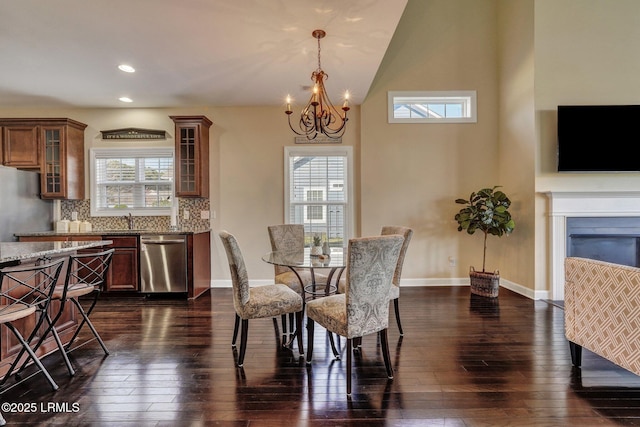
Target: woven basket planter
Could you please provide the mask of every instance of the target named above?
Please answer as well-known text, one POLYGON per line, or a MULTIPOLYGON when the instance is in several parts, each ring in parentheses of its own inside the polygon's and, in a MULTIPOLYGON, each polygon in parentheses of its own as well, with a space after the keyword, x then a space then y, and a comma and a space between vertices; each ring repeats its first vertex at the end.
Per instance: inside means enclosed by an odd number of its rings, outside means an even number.
POLYGON ((498 271, 492 272, 485 272, 477 271, 472 266, 469 273, 471 294, 472 293, 480 296, 493 298, 497 297, 499 292, 499 284, 500 276, 498 271))

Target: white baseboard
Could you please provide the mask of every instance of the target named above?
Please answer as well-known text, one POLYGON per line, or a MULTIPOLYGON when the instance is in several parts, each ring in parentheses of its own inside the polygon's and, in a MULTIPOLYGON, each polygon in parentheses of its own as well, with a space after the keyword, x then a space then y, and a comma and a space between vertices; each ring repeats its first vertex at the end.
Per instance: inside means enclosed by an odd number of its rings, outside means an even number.
MULTIPOLYGON (((463 278, 437 278, 431 279, 427 278, 417 279, 401 279, 401 287, 449 286, 469 286, 469 277, 463 278)), ((518 284, 502 278, 500 280, 500 286, 523 296, 536 300, 549 298, 549 291, 535 291, 518 284)), ((230 279, 226 280, 211 280, 211 288, 230 288, 232 285, 230 279)), ((274 283, 269 279, 260 279, 256 280, 250 280, 250 286, 259 286, 274 283)))

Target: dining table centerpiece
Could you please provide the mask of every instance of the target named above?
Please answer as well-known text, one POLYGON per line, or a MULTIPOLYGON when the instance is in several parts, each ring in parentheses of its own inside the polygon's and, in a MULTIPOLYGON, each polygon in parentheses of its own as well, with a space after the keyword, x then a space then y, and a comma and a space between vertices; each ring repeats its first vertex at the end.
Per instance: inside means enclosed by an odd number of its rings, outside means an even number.
POLYGON ((313 256, 318 256, 323 254, 322 241, 321 237, 319 234, 315 234, 312 239, 313 241, 310 254, 313 256))

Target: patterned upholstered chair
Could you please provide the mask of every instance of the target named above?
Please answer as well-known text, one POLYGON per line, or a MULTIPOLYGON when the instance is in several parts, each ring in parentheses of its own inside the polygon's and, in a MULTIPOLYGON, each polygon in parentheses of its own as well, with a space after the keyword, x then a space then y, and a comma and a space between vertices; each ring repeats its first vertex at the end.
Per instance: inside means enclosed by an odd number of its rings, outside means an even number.
MULTIPOLYGON (((286 251, 304 253, 304 225, 300 224, 280 224, 268 226, 268 230, 272 251, 286 251)), ((304 299, 303 290, 303 286, 309 285, 315 280, 316 283, 326 283, 327 276, 308 269, 300 270, 295 273, 288 267, 274 265, 274 279, 276 283, 284 284, 301 295, 304 299)), ((287 334, 286 316, 282 318, 282 324, 283 334, 287 334)), ((292 315, 289 319, 290 326, 292 323, 292 315)), ((293 332, 292 325, 289 332, 293 332)))
POLYGON ((399 226, 383 226, 382 228, 381 235, 402 235, 404 239, 393 277, 390 295, 390 300, 393 300, 396 320, 399 332, 401 336, 404 334, 401 322, 399 308, 400 284, 401 276, 406 253, 408 247, 414 231, 411 228, 399 226))
POLYGON ((303 301, 300 295, 283 284, 271 284, 262 286, 250 287, 247 272, 242 254, 236 238, 232 235, 223 230, 219 234, 225 249, 229 264, 233 288, 233 298, 234 306, 237 316, 241 319, 242 325, 240 350, 238 355, 237 366, 242 367, 246 350, 248 334, 248 323, 249 319, 272 318, 292 313, 296 313, 297 327, 296 332, 300 354, 303 354, 302 333, 302 319, 303 301))
MULTIPOLYGON (((328 296, 308 301, 306 305, 308 337, 307 364, 311 364, 313 348, 314 323, 317 323, 328 331, 345 337, 347 341, 346 351, 347 355, 347 394, 351 395, 351 375, 352 341, 366 335, 378 332, 380 339, 382 353, 388 377, 393 379, 393 370, 390 361, 387 333, 389 313, 389 297, 392 279, 404 239, 401 235, 366 237, 349 240, 347 270, 348 278, 345 293, 328 296)), ((333 354, 339 359, 339 353, 333 354)))
POLYGON ((582 348, 586 349, 640 376, 640 342, 638 334, 640 327, 640 268, 603 261, 576 257, 566 257, 565 263, 564 313, 565 335, 569 342, 572 364, 579 368, 582 364, 582 348))
MULTIPOLYGON (((395 234, 404 236, 404 240, 394 273, 390 295, 390 300, 393 300, 396 321, 400 335, 403 336, 403 330, 400 317, 399 307, 400 285, 401 276, 406 253, 408 247, 414 231, 410 228, 401 226, 382 226, 381 235, 391 235, 395 234)), ((343 277, 339 282, 338 291, 339 293, 343 293, 345 288, 346 278, 343 277)))

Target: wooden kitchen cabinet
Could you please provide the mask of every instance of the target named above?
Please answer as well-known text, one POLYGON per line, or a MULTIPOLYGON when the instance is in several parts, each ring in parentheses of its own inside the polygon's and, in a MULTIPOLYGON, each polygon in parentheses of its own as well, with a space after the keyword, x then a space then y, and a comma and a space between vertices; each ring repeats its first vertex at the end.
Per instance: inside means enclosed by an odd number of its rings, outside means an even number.
POLYGON ((3 120, 0 124, 2 127, 2 141, 3 165, 28 170, 40 170, 40 164, 39 128, 35 122, 26 122, 3 120))
POLYGON ((42 199, 84 199, 84 130, 87 125, 71 119, 61 118, 42 119, 38 118, 14 118, 12 119, 0 119, 0 127, 2 127, 2 156, 4 165, 22 169, 35 170, 40 172, 41 187, 40 191, 42 199))
POLYGON ((210 232, 206 232, 187 235, 187 267, 188 299, 194 299, 202 295, 210 289, 211 285, 211 263, 210 232))
POLYGON ((114 243, 104 248, 115 248, 110 267, 107 276, 105 292, 138 292, 139 288, 138 249, 138 237, 134 236, 116 236, 104 235, 101 240, 112 240, 114 243))
POLYGON ((46 199, 71 199, 78 200, 84 198, 84 130, 87 125, 68 119, 58 119, 40 123, 41 157, 41 198, 46 199))
POLYGON ((209 129, 213 122, 204 116, 169 116, 175 122, 175 181, 176 197, 194 197, 209 198, 209 129))

